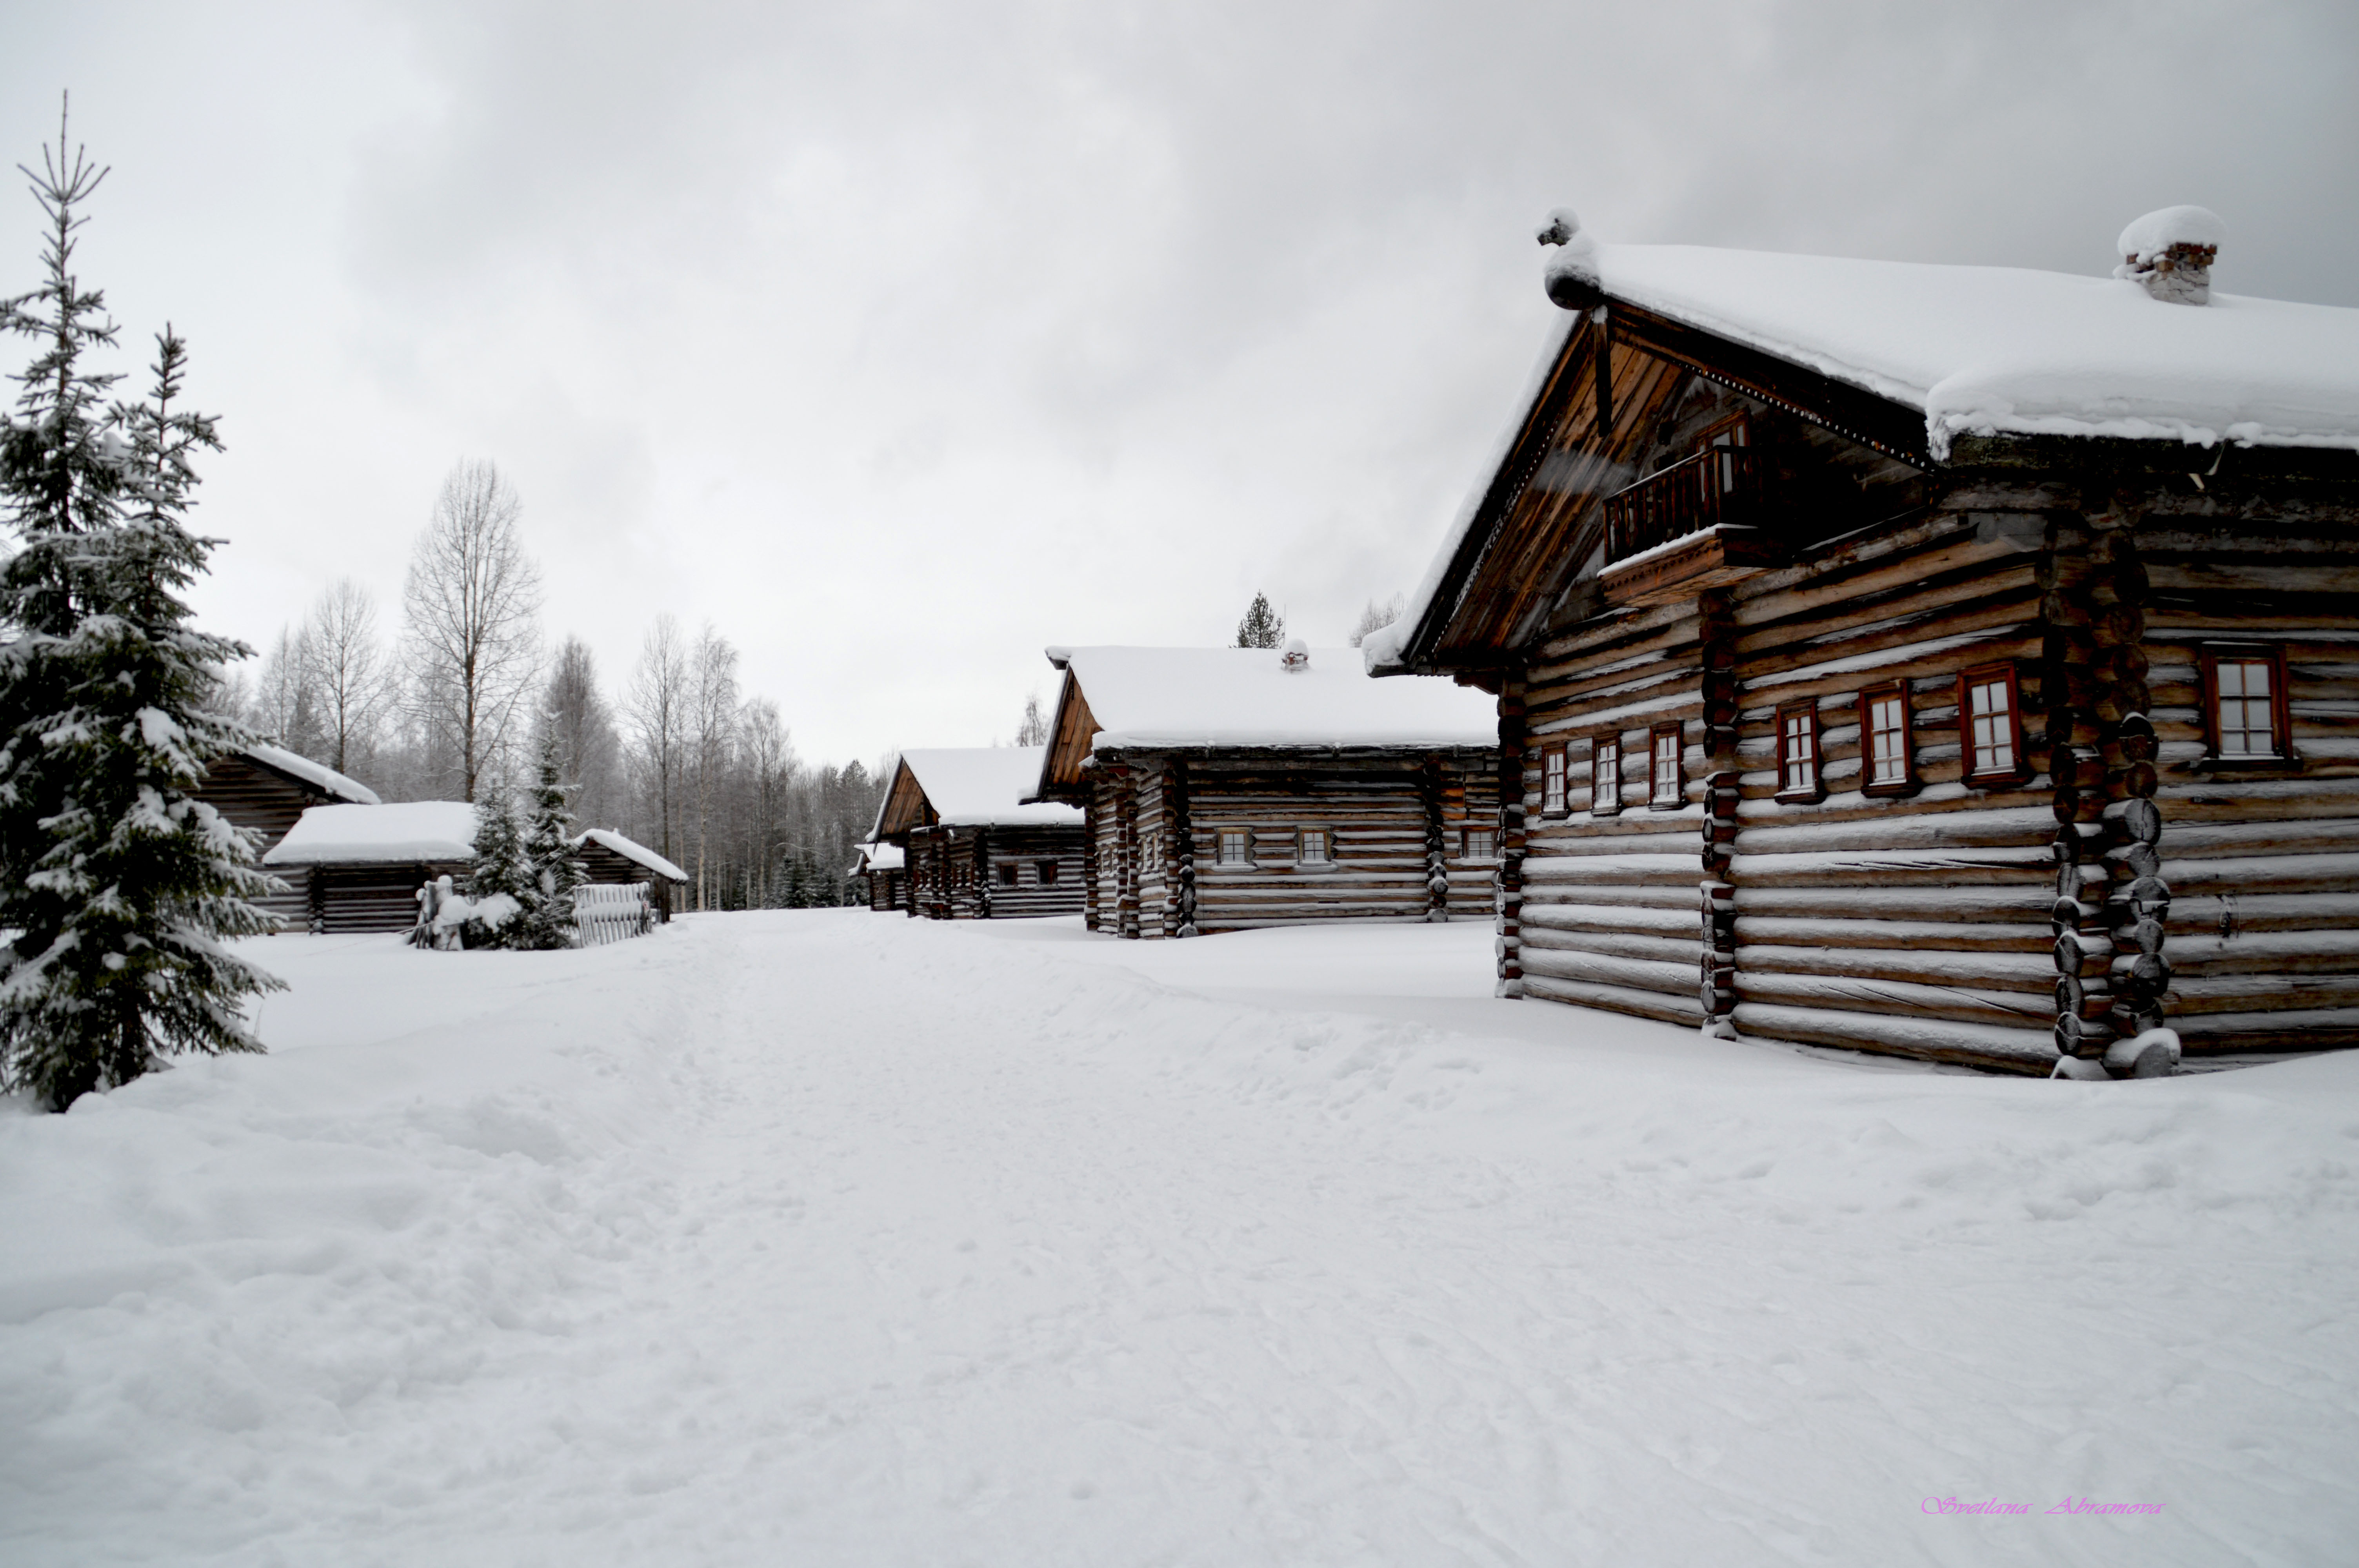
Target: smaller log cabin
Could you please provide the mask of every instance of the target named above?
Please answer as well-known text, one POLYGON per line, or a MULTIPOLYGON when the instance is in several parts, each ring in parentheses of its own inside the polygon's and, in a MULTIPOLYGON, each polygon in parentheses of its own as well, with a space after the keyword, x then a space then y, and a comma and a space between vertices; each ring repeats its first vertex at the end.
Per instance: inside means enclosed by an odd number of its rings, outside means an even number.
POLYGON ((1049 659, 1063 675, 1038 795, 1083 806, 1089 822, 1086 920, 1091 929, 1131 938, 1177 937, 1258 927, 1342 921, 1430 921, 1489 916, 1498 836, 1495 717, 1486 695, 1442 680, 1372 681, 1353 648, 1311 651, 1296 642, 1285 649, 1050 648, 1049 659))
POLYGON ((1563 312, 1499 451, 1400 621, 1366 639, 1372 671, 1454 675, 1496 693, 1504 762, 1499 991, 1699 1026, 1707 1031, 2069 1076, 2147 1075, 2180 1058, 2359 1044, 2359 310, 2211 294, 2223 226, 2199 208, 2143 218, 2116 242, 2114 277, 1593 242, 1565 212, 1546 226, 1548 296, 1563 312))
POLYGON ((1045 748, 1038 747, 908 751, 897 759, 870 839, 904 851, 907 914, 938 919, 1009 918, 1071 914, 1083 909, 1085 861, 1082 813, 1068 804, 1022 803, 1038 783, 1045 748))
MULTIPOLYGON (((194 798, 213 807, 226 820, 253 836, 257 859, 277 847, 306 810, 316 806, 332 804, 375 806, 380 802, 374 791, 340 773, 278 747, 261 742, 218 759, 208 768, 206 780, 194 798)), ((265 896, 255 903, 284 922, 286 929, 300 929, 309 908, 308 871, 277 872, 288 884, 286 892, 265 896)))
POLYGON ((284 877, 292 870, 307 874, 306 927, 315 935, 408 931, 419 918, 419 890, 441 875, 463 879, 472 866, 475 808, 467 803, 437 801, 380 805, 334 804, 310 807, 263 860, 264 869, 284 877))
POLYGON ((859 858, 849 871, 852 876, 864 880, 871 911, 885 912, 903 909, 907 902, 906 858, 902 849, 888 843, 868 843, 859 846, 859 858))
POLYGON ((585 830, 574 841, 588 883, 615 885, 647 884, 658 921, 668 923, 690 879, 679 865, 615 830, 596 828, 585 830))

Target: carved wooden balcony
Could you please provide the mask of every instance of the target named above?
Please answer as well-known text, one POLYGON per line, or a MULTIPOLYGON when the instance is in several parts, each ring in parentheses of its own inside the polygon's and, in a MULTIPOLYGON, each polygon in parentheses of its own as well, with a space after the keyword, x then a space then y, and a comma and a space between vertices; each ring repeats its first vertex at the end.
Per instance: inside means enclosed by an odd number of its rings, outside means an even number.
POLYGON ((1760 450, 1748 447, 1712 447, 1605 499, 1606 565, 1599 581, 1609 604, 1652 604, 1720 586, 1784 559, 1782 545, 1771 524, 1777 508, 1773 472, 1760 450))

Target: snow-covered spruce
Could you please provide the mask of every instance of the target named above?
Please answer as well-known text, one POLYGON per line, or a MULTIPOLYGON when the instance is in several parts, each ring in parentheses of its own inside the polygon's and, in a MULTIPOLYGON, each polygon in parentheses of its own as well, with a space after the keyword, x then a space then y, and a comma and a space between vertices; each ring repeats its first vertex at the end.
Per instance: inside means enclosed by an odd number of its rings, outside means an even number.
POLYGON ((50 223, 42 287, 0 309, 0 324, 41 344, 0 438, 0 501, 20 548, 0 573, 0 925, 16 934, 0 954, 0 1087, 29 1090, 51 1108, 137 1077, 172 1053, 259 1050, 241 1004, 279 982, 222 945, 277 925, 252 900, 274 890, 245 834, 193 796, 209 762, 255 738, 203 708, 220 665, 251 654, 242 643, 196 632, 181 594, 205 568, 211 545, 181 525, 195 483, 193 452, 220 447, 211 417, 179 407, 185 349, 168 329, 159 336, 153 390, 144 403, 107 405, 114 376, 92 372, 85 356, 115 340, 99 292, 82 288, 71 269, 79 205, 103 178, 60 139, 32 188, 50 223))
POLYGON ((576 938, 576 892, 585 881, 585 870, 576 851, 565 789, 560 777, 560 758, 553 728, 544 733, 523 849, 527 873, 527 888, 522 915, 512 946, 546 950, 572 946, 576 938))

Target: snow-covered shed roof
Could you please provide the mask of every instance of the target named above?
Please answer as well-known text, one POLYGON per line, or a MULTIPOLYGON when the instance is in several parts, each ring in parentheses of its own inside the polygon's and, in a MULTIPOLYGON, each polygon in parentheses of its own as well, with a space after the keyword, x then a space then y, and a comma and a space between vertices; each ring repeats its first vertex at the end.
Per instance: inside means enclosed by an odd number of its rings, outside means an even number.
POLYGON ((685 871, 661 855, 614 830, 592 827, 574 838, 574 845, 592 844, 623 857, 669 881, 684 884, 690 879, 685 871))
POLYGON ((1310 649, 1308 666, 1288 669, 1278 651, 1260 649, 1116 647, 1049 648, 1050 661, 1066 670, 1096 727, 1091 748, 1226 746, 1315 750, 1343 746, 1487 747, 1497 744, 1496 711, 1491 696, 1445 679, 1376 680, 1366 674, 1357 649, 1310 649))
POLYGON ((380 804, 379 796, 371 789, 350 777, 300 755, 268 743, 257 741, 240 749, 243 755, 255 763, 304 783, 339 801, 351 804, 373 806, 380 804))
MULTIPOLYGON (((1922 415, 1926 453, 1941 463, 1960 436, 2100 438, 2218 446, 2359 449, 2359 310, 2211 292, 2206 306, 2166 303, 2132 279, 2009 267, 1894 262, 1689 246, 1597 243, 1567 213, 1547 265, 1550 279, 1578 278, 1612 307, 1619 301, 1778 359, 1922 415)), ((1370 670, 1397 670, 1479 519, 1494 479, 1515 448, 1585 311, 1564 311, 1477 481, 1398 620, 1364 638, 1362 651, 1370 670)), ((2121 241, 2140 242, 2138 223, 2121 241)))
POLYGON ((451 862, 471 860, 476 824, 475 806, 464 802, 429 801, 382 805, 336 804, 309 807, 281 841, 264 857, 264 865, 275 866, 363 863, 451 862))
POLYGON ((929 806, 941 825, 955 827, 1079 827, 1084 819, 1079 808, 1055 803, 1019 804, 1035 793, 1047 747, 1035 746, 913 750, 900 753, 871 837, 875 839, 919 825, 919 803, 929 806))
POLYGON ((860 861, 853 869, 855 874, 893 871, 905 869, 906 860, 905 852, 900 847, 888 843, 871 842, 859 846, 860 861))

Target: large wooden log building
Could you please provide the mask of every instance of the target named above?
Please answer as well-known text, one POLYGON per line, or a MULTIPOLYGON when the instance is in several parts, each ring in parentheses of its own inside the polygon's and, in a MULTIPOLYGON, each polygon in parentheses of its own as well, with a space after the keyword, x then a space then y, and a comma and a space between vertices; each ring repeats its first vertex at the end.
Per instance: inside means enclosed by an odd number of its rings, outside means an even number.
MULTIPOLYGON (((225 820, 253 835, 258 859, 277 846, 307 809, 323 804, 377 805, 379 797, 366 786, 340 773, 276 746, 261 742, 214 760, 194 798, 212 806, 225 820)), ((256 904, 280 918, 288 929, 301 930, 308 910, 308 872, 300 870, 276 871, 288 891, 256 900, 256 904)))
POLYGON ((1496 692, 1505 763, 1500 989, 1740 1033, 2035 1072, 2155 1071, 2188 1055, 2279 1051, 2359 1043, 2359 311, 2209 294, 2219 221, 2186 208, 2133 224, 2115 278, 1592 243, 1567 213, 1551 220, 1549 294, 1567 313, 1505 445, 1401 621, 1367 640, 1371 670, 1451 674, 1496 692))
POLYGON ((1040 746, 907 751, 897 759, 870 839, 900 849, 906 857, 904 906, 908 914, 939 919, 1002 918, 1071 914, 1083 908, 1083 814, 1069 805, 1023 802, 1038 784, 1044 751, 1040 746))
POLYGON ((283 877, 300 872, 306 879, 305 926, 315 935, 404 931, 415 925, 419 916, 419 890, 442 874, 463 881, 472 865, 476 809, 467 803, 437 801, 371 805, 335 804, 310 807, 263 860, 264 869, 283 877))
POLYGON ((1048 657, 1063 674, 1038 794, 1083 806, 1089 816, 1088 925, 1125 937, 1182 936, 1247 928, 1343 920, 1419 921, 1489 914, 1498 829, 1495 712, 1484 695, 1441 681, 1370 681, 1354 649, 1310 650, 1296 642, 1285 649, 1051 648, 1048 657))

